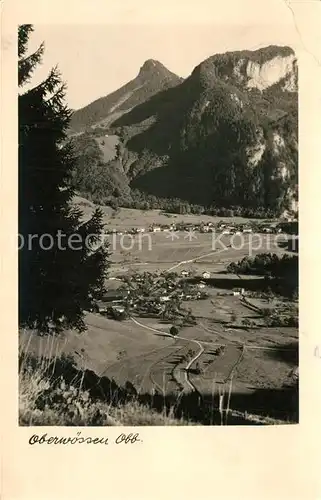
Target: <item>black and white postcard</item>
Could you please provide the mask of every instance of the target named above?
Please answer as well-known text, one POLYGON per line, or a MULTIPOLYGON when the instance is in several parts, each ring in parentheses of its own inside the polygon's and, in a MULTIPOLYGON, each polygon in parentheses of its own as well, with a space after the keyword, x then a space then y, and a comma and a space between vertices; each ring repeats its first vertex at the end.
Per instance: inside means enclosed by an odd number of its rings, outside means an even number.
POLYGON ((15 2, 2 8, 2 62, 3 214, 3 258, 5 362, 12 358, 13 370, 6 370, 4 382, 12 387, 10 416, 14 459, 6 455, 3 498, 102 498, 125 499, 215 497, 224 498, 318 498, 316 477, 302 466, 312 438, 302 436, 313 420, 314 382, 320 374, 321 345, 314 334, 318 321, 318 199, 317 135, 319 56, 313 2, 232 0, 149 4, 145 1, 116 3, 102 2, 15 2), (236 481, 222 481, 230 469, 236 481))

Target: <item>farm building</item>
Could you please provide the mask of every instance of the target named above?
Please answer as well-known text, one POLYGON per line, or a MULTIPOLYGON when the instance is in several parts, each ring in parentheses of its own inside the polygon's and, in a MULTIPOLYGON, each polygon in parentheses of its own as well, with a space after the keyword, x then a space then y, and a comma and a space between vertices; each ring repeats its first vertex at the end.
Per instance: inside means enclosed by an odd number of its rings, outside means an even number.
POLYGON ((161 301, 159 302, 166 302, 170 301, 170 297, 168 296, 161 296, 159 300, 161 301))
POLYGON ((299 249, 299 237, 297 236, 293 236, 288 239, 288 251, 290 252, 294 252, 298 253, 299 249))
POLYGON ((202 274, 202 277, 205 279, 209 279, 211 275, 210 272, 206 271, 205 270, 202 274))

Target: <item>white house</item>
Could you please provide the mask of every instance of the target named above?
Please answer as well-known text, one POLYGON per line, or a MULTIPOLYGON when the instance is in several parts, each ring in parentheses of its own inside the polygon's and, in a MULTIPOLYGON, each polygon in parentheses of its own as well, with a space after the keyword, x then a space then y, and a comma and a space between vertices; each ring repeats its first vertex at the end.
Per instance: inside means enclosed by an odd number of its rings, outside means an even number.
POLYGON ((154 226, 156 227, 153 227, 153 232, 160 232, 161 230, 162 229, 158 226, 154 226))
POLYGON ((189 276, 190 272, 189 274, 189 271, 184 270, 182 271, 181 272, 181 276, 185 276, 185 277, 189 276))
POLYGON ((210 276, 210 272, 206 271, 205 270, 202 274, 202 277, 205 279, 209 279, 211 275, 210 276))
POLYGON ((206 284, 203 282, 201 282, 197 285, 199 289, 201 289, 205 288, 206 284))

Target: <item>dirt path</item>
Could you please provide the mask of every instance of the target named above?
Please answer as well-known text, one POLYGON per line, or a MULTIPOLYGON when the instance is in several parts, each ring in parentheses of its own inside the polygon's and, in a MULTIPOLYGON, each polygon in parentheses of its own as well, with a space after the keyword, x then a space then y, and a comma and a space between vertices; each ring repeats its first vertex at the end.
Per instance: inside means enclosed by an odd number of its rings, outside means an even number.
POLYGON ((209 253, 205 254, 202 255, 192 259, 186 260, 181 261, 173 266, 166 271, 169 272, 184 264, 192 263, 215 254, 216 255, 222 252, 223 251, 225 251, 225 249, 222 249, 219 251, 216 250, 209 253))
MULTIPOLYGON (((225 248, 221 248, 220 250, 214 250, 210 252, 188 260, 184 260, 179 262, 167 270, 167 272, 169 272, 179 267, 184 264, 192 263, 205 258, 213 255, 217 255, 225 251, 229 248, 231 248, 231 245, 225 245, 225 248)), ((253 244, 256 240, 249 239, 246 243, 248 244, 252 243, 253 244)))
MULTIPOLYGON (((199 323, 199 325, 201 328, 209 333, 213 333, 220 337, 226 342, 230 345, 233 345, 234 342, 230 341, 232 340, 226 336, 220 332, 219 332, 216 330, 207 328, 203 323, 199 323)), ((242 342, 240 341, 235 341, 238 343, 242 345, 242 342)))
POLYGON ((199 341, 193 339, 193 343, 194 342, 198 345, 200 349, 198 353, 192 358, 186 366, 185 369, 185 380, 187 384, 193 391, 198 392, 199 392, 196 387, 191 381, 189 377, 189 370, 194 363, 195 362, 198 360, 203 353, 204 352, 204 348, 199 341))

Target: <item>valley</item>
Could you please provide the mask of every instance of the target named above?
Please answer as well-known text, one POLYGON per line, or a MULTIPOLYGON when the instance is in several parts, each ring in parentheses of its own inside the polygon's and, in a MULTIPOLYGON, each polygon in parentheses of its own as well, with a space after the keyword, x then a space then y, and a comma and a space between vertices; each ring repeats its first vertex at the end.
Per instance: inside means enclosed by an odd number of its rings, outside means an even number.
MULTIPOLYGON (((261 424, 298 422, 298 251, 298 69, 295 51, 289 46, 270 45, 256 50, 239 50, 213 54, 197 63, 183 79, 155 59, 146 59, 129 79, 109 94, 98 96, 84 107, 71 110, 64 103, 65 87, 56 67, 41 85, 19 95, 19 232, 22 242, 19 252, 19 334, 20 419, 26 426, 36 422, 63 425, 124 425, 136 422, 169 425, 261 424), (47 248, 43 243, 44 235, 50 240, 47 248), (61 249, 61 236, 68 238, 61 249), (37 241, 31 246, 30 235, 37 241)), ((25 84, 44 53, 43 44, 31 57, 25 57, 31 24, 19 29, 19 90, 25 84)))
MULTIPOLYGON (((295 408, 289 409, 287 397, 280 404, 280 395, 295 383, 292 373, 298 362, 298 330, 293 327, 272 327, 265 324, 261 315, 247 306, 246 300, 253 303, 253 307, 272 308, 295 302, 278 295, 265 298, 263 277, 229 274, 226 270, 229 263, 238 261, 249 255, 250 245, 257 249, 251 251, 252 256, 266 252, 273 252, 281 257, 287 251, 278 245, 276 235, 244 235, 242 248, 231 248, 231 235, 221 236, 225 249, 213 250, 213 243, 211 234, 196 233, 191 241, 185 238, 185 232, 177 233, 177 238, 171 240, 165 232, 151 233, 151 248, 138 245, 139 235, 132 236, 134 243, 131 251, 125 251, 122 247, 119 234, 115 237, 106 289, 110 291, 125 287, 128 280, 139 281, 139 276, 149 275, 154 276, 154 284, 163 276, 173 273, 178 281, 185 280, 184 275, 192 276, 194 290, 201 282, 204 296, 202 300, 184 298, 181 306, 195 317, 195 324, 181 326, 175 336, 170 331, 176 323, 175 317, 164 318, 161 313, 139 313, 133 308, 123 320, 112 319, 103 313, 87 312, 85 318, 87 330, 79 335, 72 329, 46 347, 46 340, 24 332, 20 342, 28 345, 28 351, 40 355, 49 350, 60 355, 70 355, 79 368, 93 371, 100 378, 111 380, 121 389, 129 385, 138 399, 160 397, 178 402, 198 394, 204 404, 218 411, 222 401, 233 410, 272 417, 280 420, 294 418, 295 408), (204 272, 210 275, 208 279, 201 278, 204 272), (244 289, 241 295, 234 290, 244 289), (127 281, 123 280, 122 276, 127 276, 127 281)), ((122 211, 113 220, 118 230, 140 225, 150 219, 156 222, 158 217, 154 212, 122 211)), ((226 223, 231 225, 240 221, 224 219, 226 223)), ((106 219, 110 226, 111 220, 106 207, 106 219)), ((84 216, 89 215, 90 207, 88 203, 84 216)), ((83 199, 77 198, 77 203, 84 203, 83 199)), ((194 225, 197 218, 191 215, 194 225)), ((149 293, 154 294, 152 285, 149 293)), ((251 222, 241 219, 243 223, 251 222)))

